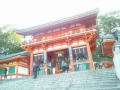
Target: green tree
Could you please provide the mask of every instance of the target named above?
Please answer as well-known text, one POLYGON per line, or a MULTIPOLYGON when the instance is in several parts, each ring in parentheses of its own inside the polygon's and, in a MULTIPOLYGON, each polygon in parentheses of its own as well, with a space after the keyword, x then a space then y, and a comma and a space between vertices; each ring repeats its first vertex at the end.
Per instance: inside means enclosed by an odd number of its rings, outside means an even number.
POLYGON ((92 52, 94 62, 95 61, 108 60, 112 60, 112 55, 103 55, 102 53, 102 49, 101 45, 102 41, 102 36, 106 35, 107 34, 111 34, 112 30, 113 29, 117 27, 120 27, 120 11, 111 11, 113 12, 106 13, 102 15, 98 16, 97 20, 98 22, 98 40, 96 41, 97 45, 97 51, 96 52, 92 52))
POLYGON ((120 27, 120 11, 114 11, 107 13, 103 15, 98 16, 97 22, 98 20, 98 25, 99 33, 107 34, 111 33, 112 29, 117 28, 115 27, 120 27))
POLYGON ((20 48, 21 43, 21 39, 15 32, 14 34, 14 30, 16 30, 16 27, 10 25, 6 25, 2 27, 0 27, 0 57, 2 55, 6 55, 19 52, 22 51, 21 46, 20 48))

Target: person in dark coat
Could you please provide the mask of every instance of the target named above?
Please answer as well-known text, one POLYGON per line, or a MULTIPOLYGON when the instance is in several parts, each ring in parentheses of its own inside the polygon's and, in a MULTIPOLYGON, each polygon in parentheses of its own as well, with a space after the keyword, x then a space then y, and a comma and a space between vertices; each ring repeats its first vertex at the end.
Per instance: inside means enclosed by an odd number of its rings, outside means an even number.
POLYGON ((32 78, 36 79, 37 77, 37 73, 40 69, 39 65, 38 64, 34 64, 33 67, 33 73, 34 77, 32 78))
POLYGON ((55 73, 56 65, 56 61, 55 59, 52 63, 52 71, 54 75, 55 73))
POLYGON ((65 72, 66 70, 66 62, 63 60, 62 59, 61 65, 62 71, 65 72))
POLYGON ((98 69, 102 69, 102 62, 97 62, 95 63, 94 64, 96 70, 98 67, 98 69))
POLYGON ((4 68, 4 78, 8 79, 7 78, 7 68, 4 68))
POLYGON ((69 71, 69 67, 70 61, 69 58, 66 62, 66 71, 68 72, 69 71))

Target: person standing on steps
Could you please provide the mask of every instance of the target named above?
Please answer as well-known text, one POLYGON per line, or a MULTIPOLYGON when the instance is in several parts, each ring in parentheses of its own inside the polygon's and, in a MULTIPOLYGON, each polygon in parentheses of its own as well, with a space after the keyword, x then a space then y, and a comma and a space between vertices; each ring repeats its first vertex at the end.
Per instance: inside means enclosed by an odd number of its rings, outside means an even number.
POLYGON ((35 63, 34 62, 33 69, 33 76, 34 74, 33 78, 36 79, 37 77, 37 73, 40 69, 39 65, 35 63))
POLYGON ((4 68, 4 79, 7 79, 7 68, 4 68))
POLYGON ((66 62, 63 60, 62 59, 61 65, 62 71, 65 72, 66 70, 66 62))
POLYGON ((55 59, 52 63, 52 73, 55 74, 56 68, 56 61, 55 59))
POLYGON ((67 59, 66 64, 66 70, 68 74, 69 69, 70 61, 71 60, 67 59))

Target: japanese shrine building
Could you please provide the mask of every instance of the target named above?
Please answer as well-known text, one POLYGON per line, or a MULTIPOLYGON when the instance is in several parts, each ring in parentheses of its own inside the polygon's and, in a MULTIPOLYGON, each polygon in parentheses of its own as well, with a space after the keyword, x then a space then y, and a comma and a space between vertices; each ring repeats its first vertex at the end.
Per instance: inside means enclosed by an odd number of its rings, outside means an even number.
POLYGON ((30 75, 32 75, 33 64, 34 62, 40 64, 41 66, 41 70, 43 70, 44 74, 48 74, 51 70, 51 66, 50 64, 54 61, 52 60, 56 60, 56 73, 60 73, 61 69, 60 66, 61 60, 65 59, 64 60, 69 62, 69 71, 85 70, 90 69, 94 69, 93 61, 91 52, 96 50, 96 46, 97 30, 97 25, 96 20, 98 12, 98 10, 93 10, 82 14, 71 17, 57 21, 41 25, 25 29, 19 30, 16 31, 17 34, 24 36, 24 39, 21 47, 26 51, 28 51, 30 54, 30 64, 29 62, 30 68, 30 75), (31 38, 31 39, 26 41, 26 39, 29 35, 31 38))
POLYGON ((24 51, 25 52, 21 52, 17 53, 4 56, 0 57, 0 79, 4 79, 4 69, 7 68, 7 79, 18 78, 26 76, 29 76, 30 71, 29 73, 29 65, 30 67, 29 63, 30 64, 29 60, 30 62, 30 57, 28 52, 24 51))

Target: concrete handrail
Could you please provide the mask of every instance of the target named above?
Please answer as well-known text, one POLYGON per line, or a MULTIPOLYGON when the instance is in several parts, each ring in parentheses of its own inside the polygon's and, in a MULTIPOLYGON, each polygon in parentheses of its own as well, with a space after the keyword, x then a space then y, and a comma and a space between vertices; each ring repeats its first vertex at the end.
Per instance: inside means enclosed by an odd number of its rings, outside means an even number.
POLYGON ((114 64, 115 71, 116 75, 118 78, 119 80, 120 78, 120 46, 116 45, 115 44, 113 52, 114 54, 113 60, 114 64))

